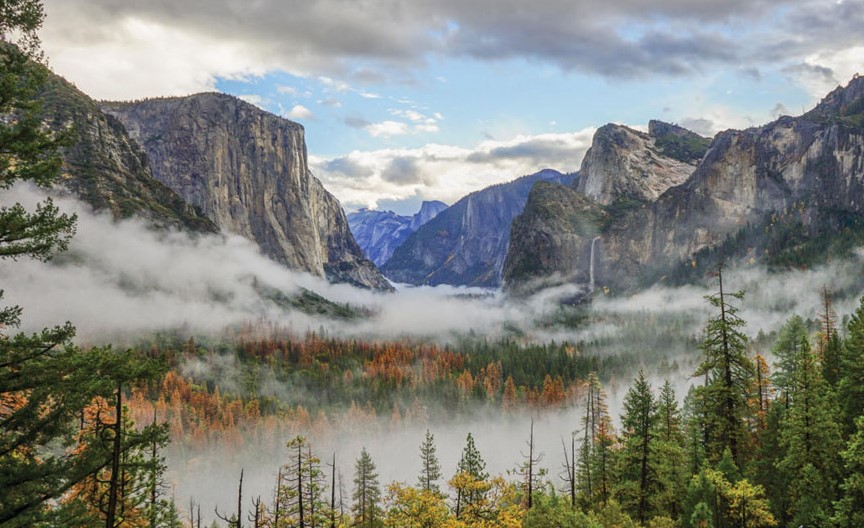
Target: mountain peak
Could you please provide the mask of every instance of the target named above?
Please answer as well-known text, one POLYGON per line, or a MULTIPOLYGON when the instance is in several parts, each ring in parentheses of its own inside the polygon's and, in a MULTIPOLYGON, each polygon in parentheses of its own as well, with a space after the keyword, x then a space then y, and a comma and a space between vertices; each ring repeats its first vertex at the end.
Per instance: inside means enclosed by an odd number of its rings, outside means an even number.
POLYGON ((864 77, 857 74, 844 86, 839 86, 828 94, 810 111, 804 114, 805 118, 821 121, 830 120, 836 120, 840 122, 857 126, 864 126, 864 77))

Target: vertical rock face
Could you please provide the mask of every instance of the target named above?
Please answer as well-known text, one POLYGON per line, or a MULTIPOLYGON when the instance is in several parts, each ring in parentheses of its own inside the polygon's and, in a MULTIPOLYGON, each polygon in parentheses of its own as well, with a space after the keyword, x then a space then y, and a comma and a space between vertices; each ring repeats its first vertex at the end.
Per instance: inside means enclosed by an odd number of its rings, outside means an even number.
MULTIPOLYGON (((794 263, 818 246, 828 259, 831 239, 850 238, 861 241, 862 235, 856 226, 864 225, 864 78, 855 78, 845 87, 833 91, 813 110, 797 118, 786 116, 764 126, 740 131, 730 130, 717 135, 692 175, 683 184, 669 188, 653 201, 620 206, 596 196, 610 216, 601 233, 597 280, 619 289, 633 289, 649 279, 668 275, 684 267, 698 269, 707 261, 736 258, 772 262, 779 252, 791 252, 787 259, 794 263)), ((567 230, 556 224, 555 217, 575 212, 575 207, 564 207, 546 193, 531 193, 536 202, 525 206, 531 217, 519 221, 530 228, 515 230, 508 261, 525 262, 524 253, 535 251, 531 241, 540 233, 551 232, 550 240, 562 239, 567 230)), ((546 255, 533 256, 536 266, 530 270, 508 265, 505 280, 514 286, 536 277, 556 274, 578 278, 583 268, 582 262, 569 263, 553 256, 568 251, 563 244, 552 244, 546 255)))
POLYGON ((382 268, 386 275, 397 282, 434 285, 444 284, 492 287, 500 285, 505 256, 510 239, 511 222, 523 211, 531 186, 538 181, 571 181, 574 175, 565 175, 553 170, 545 170, 507 183, 496 185, 470 194, 460 200, 409 236, 382 268))
POLYGON ((690 176, 708 145, 708 140, 679 127, 652 120, 648 134, 620 125, 609 124, 598 129, 582 163, 578 191, 606 206, 617 200, 655 201, 666 190, 682 183, 690 176))
POLYGON ((423 201, 419 211, 412 216, 404 216, 398 215, 392 211, 380 211, 364 209, 346 215, 353 235, 367 257, 380 267, 384 265, 396 249, 406 240, 408 236, 448 207, 441 201, 423 201))
POLYGON ((212 219, 222 229, 254 240, 265 255, 294 269, 363 287, 386 290, 391 286, 371 262, 365 258, 350 232, 347 220, 339 203, 310 172, 307 165, 304 131, 301 125, 275 116, 231 96, 210 93, 178 98, 157 99, 134 103, 105 103, 103 109, 123 123, 129 134, 146 150, 154 176, 212 219))

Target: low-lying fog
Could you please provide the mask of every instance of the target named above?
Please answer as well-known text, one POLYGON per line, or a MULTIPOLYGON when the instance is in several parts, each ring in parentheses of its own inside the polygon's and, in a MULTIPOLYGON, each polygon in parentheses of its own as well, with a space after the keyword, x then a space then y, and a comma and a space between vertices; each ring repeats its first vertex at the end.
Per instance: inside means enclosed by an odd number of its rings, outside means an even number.
MULTIPOLYGON (((381 339, 407 336, 445 340, 470 332, 493 337, 518 332, 526 339, 580 342, 598 339, 616 340, 628 318, 652 314, 681 321, 681 339, 697 335, 709 313, 703 296, 712 291, 704 287, 654 288, 629 297, 595 297, 589 323, 575 328, 537 325, 537 321, 554 319, 561 298, 572 296, 580 287, 571 284, 515 302, 499 292, 480 292, 463 288, 400 287, 395 294, 380 294, 343 285, 332 285, 308 274, 291 272, 261 256, 252 242, 233 235, 190 236, 179 232, 150 230, 136 220, 117 222, 68 197, 56 200, 62 210, 78 213, 78 229, 68 251, 48 264, 26 260, 0 262, 0 276, 5 292, 3 303, 21 305, 24 309, 22 330, 31 331, 71 320, 83 342, 127 342, 161 329, 181 329, 191 334, 210 334, 233 324, 263 319, 277 322, 299 333, 322 328, 334 335, 381 339), (305 287, 333 301, 369 308, 375 315, 361 321, 337 321, 286 311, 261 298, 253 285, 256 280, 289 293, 305 287)), ((853 311, 862 292, 862 255, 813 269, 770 274, 758 267, 728 271, 724 281, 730 289, 747 291, 740 314, 747 322, 747 334, 776 331, 792 313, 814 319, 819 311, 823 285, 836 292, 834 309, 840 317, 853 311)), ((268 452, 247 452, 228 459, 221 453, 195 453, 169 459, 180 507, 192 495, 211 513, 214 504, 231 505, 241 467, 246 467, 246 496, 270 497, 278 465, 285 461, 284 447, 268 452)), ((427 424, 434 433, 446 481, 453 473, 468 432, 472 432, 492 474, 502 473, 520 463, 528 435, 530 415, 487 414, 479 417, 455 417, 446 423, 427 424)), ((362 446, 367 447, 378 467, 382 484, 394 480, 415 482, 419 465, 418 450, 426 426, 390 429, 384 423, 374 435, 340 435, 313 446, 325 461, 334 450, 349 495, 354 462, 362 446)), ((536 416, 535 436, 551 479, 557 483, 563 457, 561 442, 579 427, 579 407, 536 416)), ((44 198, 42 191, 19 185, 2 196, 6 203, 32 204, 44 198)), ((627 381, 620 386, 607 387, 612 415, 617 419, 627 381)), ((690 383, 688 365, 670 379, 681 397, 690 383)), ((657 389, 663 380, 653 365, 644 365, 657 389)))

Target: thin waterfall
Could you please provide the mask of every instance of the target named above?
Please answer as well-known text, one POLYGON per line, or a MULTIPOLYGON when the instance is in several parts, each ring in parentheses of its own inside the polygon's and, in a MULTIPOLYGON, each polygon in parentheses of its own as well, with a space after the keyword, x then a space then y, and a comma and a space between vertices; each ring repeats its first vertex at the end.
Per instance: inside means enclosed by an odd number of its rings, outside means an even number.
POLYGON ((589 293, 593 293, 595 288, 594 269, 594 265, 595 245, 597 241, 600 237, 598 236, 593 238, 591 245, 590 255, 589 272, 589 293))

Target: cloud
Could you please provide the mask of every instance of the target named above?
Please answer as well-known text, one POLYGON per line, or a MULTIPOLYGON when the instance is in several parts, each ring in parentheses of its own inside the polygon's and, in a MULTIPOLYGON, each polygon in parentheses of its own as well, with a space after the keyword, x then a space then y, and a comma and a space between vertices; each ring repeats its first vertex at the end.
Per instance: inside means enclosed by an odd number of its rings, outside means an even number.
POLYGON ((424 181, 424 175, 417 158, 407 156, 393 158, 381 173, 381 178, 388 182, 400 184, 418 183, 424 181))
MULTIPOLYGON (((194 0, 182 2, 139 2, 131 0, 46 0, 47 20, 41 37, 56 69, 97 98, 128 98, 146 95, 169 95, 211 89, 216 77, 241 78, 276 70, 307 76, 321 76, 341 86, 346 78, 361 82, 406 79, 405 72, 425 67, 433 57, 471 57, 482 60, 526 59, 555 65, 565 71, 575 71, 621 79, 684 75, 724 66, 747 72, 804 62, 834 68, 831 58, 860 46, 864 14, 864 0, 714 0, 710 1, 658 0, 648 3, 632 0, 587 0, 576 3, 564 0, 537 0, 530 9, 502 9, 496 0, 453 2, 449 0, 385 1, 370 3, 347 3, 336 0, 315 0, 290 4, 264 0, 240 7, 231 0, 194 0)), ((358 90, 362 97, 378 95, 358 90)))
POLYGON ((389 120, 386 121, 369 124, 365 128, 372 137, 381 137, 386 138, 408 134, 410 130, 409 126, 405 123, 389 120))
MULTIPOLYGON (((0 260, 0 279, 4 287, 3 303, 23 306, 22 330, 29 332, 69 320, 77 327, 79 338, 86 343, 127 343, 161 330, 180 329, 195 335, 212 335, 232 325, 265 319, 301 334, 307 331, 323 329, 333 335, 376 339, 406 336, 447 340, 473 330, 493 336, 506 334, 508 328, 532 328, 536 319, 557 308, 548 293, 517 306, 499 295, 474 298, 455 297, 461 294, 482 292, 471 288, 402 288, 395 294, 382 294, 342 284, 332 284, 308 274, 292 271, 262 256, 251 241, 232 235, 190 235, 182 232, 150 229, 141 221, 134 219, 116 222, 107 214, 96 214, 87 206, 69 197, 55 200, 61 211, 78 213, 77 231, 68 251, 47 264, 24 259, 14 262, 0 260), (337 303, 368 307, 375 315, 356 322, 342 322, 285 310, 260 296, 260 285, 270 286, 289 294, 305 287, 337 303)), ((29 207, 44 198, 44 191, 21 185, 0 194, 0 206, 19 202, 29 207)))
POLYGON ((368 120, 359 117, 349 116, 343 120, 344 124, 352 128, 356 128, 361 129, 365 128, 371 124, 368 120))
POLYGON ((266 102, 264 98, 259 95, 253 94, 244 94, 237 97, 244 101, 260 108, 266 110, 265 106, 266 102))
POLYGON ((585 152, 590 145, 595 129, 588 128, 577 132, 520 136, 507 141, 485 140, 471 148, 434 144, 412 149, 386 149, 371 151, 355 151, 333 158, 309 157, 312 170, 347 208, 376 207, 379 201, 418 198, 453 203, 468 193, 546 168, 553 168, 566 172, 578 170, 585 152), (365 167, 365 174, 359 174, 358 167, 365 167))
POLYGON ((312 112, 304 106, 299 104, 295 104, 284 116, 291 119, 301 119, 306 120, 311 119, 314 117, 312 112))

